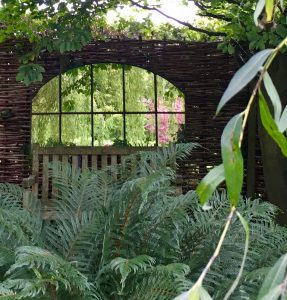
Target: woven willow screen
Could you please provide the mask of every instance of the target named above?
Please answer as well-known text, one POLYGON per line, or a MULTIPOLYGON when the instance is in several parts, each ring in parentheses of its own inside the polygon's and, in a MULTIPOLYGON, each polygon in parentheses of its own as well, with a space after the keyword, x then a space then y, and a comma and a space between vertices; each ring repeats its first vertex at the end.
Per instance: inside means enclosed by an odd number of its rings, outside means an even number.
MULTIPOLYGON (((63 55, 43 53, 40 62, 46 70, 43 83, 27 87, 15 80, 17 74, 19 53, 24 46, 20 43, 11 42, 0 45, 0 182, 18 183, 29 174, 31 159, 29 149, 31 141, 31 132, 32 100, 43 84, 72 68, 100 63, 111 63, 135 66, 145 69, 166 79, 179 89, 185 95, 185 140, 194 142, 198 142, 203 146, 195 151, 189 159, 181 164, 179 171, 183 177, 184 189, 194 188, 197 183, 206 173, 208 169, 220 162, 220 137, 224 126, 229 118, 242 109, 246 100, 246 96, 243 92, 227 106, 219 117, 214 119, 214 113, 218 102, 230 79, 238 66, 234 57, 226 55, 217 50, 217 43, 161 41, 117 40, 102 42, 94 42, 85 47, 82 51, 63 55)), ((256 164, 256 182, 257 192, 262 192, 263 178, 258 148, 255 157, 248 157, 256 164)))

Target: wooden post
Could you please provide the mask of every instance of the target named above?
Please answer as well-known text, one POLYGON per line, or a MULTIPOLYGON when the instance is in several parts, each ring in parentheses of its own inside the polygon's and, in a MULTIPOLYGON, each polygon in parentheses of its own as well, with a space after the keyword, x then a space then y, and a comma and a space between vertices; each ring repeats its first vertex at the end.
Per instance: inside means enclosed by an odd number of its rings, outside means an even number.
POLYGON ((43 164, 42 181, 42 201, 44 202, 48 200, 49 182, 48 166, 49 160, 49 155, 43 155, 43 164))
POLYGON ((86 171, 84 170, 88 169, 88 155, 83 155, 82 158, 82 171, 86 171))
POLYGON ((33 154, 32 163, 32 173, 36 178, 36 180, 32 187, 32 195, 37 198, 38 198, 38 187, 39 189, 38 183, 38 179, 37 181, 39 174, 39 152, 38 154, 39 145, 37 144, 33 144, 32 149, 32 156, 33 154))
MULTIPOLYGON (((58 190, 55 185, 54 180, 52 182, 52 195, 56 195, 58 194, 58 190)), ((58 163, 59 161, 59 155, 53 155, 52 158, 53 163, 58 163)), ((54 173, 53 175, 55 175, 54 173)))
POLYGON ((32 175, 27 178, 23 179, 22 184, 21 184, 24 189, 23 194, 23 206, 24 208, 28 208, 29 200, 31 196, 31 187, 33 187, 36 183, 36 177, 33 175, 32 175))
POLYGON ((101 169, 103 169, 107 167, 107 155, 102 155, 101 158, 101 169))
POLYGON ((98 162, 97 159, 98 161, 98 156, 96 155, 92 155, 92 170, 97 170, 98 168, 98 162))

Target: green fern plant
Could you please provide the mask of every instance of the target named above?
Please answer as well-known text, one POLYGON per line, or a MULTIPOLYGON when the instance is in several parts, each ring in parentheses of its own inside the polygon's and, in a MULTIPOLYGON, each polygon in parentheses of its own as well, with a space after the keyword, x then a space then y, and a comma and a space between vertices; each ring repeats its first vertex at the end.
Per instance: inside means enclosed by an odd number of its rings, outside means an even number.
MULTIPOLYGON (((177 195, 174 185, 176 162, 187 157, 195 145, 191 144, 169 146, 157 151, 144 152, 127 157, 121 165, 95 172, 89 171, 81 172, 72 170, 70 166, 59 163, 51 165, 50 173, 57 188, 58 193, 51 199, 49 209, 49 219, 42 219, 40 202, 32 197, 24 209, 21 204, 23 189, 12 185, 0 185, 0 269, 1 282, 0 289, 0 299, 68 299, 137 300, 170 300, 189 288, 202 270, 214 249, 223 226, 225 217, 229 209, 229 203, 225 192, 215 193, 209 203, 210 209, 204 210, 199 206, 196 193, 191 191, 183 195, 177 195)), ((274 221, 277 209, 269 203, 243 198, 238 211, 250 222, 251 240, 251 250, 248 255, 245 272, 233 298, 238 299, 254 299, 268 269, 282 253, 286 252, 287 232, 285 228, 276 225, 274 221)), ((214 299, 221 299, 238 272, 244 247, 244 231, 238 221, 234 221, 219 257, 206 278, 206 287, 214 299)))

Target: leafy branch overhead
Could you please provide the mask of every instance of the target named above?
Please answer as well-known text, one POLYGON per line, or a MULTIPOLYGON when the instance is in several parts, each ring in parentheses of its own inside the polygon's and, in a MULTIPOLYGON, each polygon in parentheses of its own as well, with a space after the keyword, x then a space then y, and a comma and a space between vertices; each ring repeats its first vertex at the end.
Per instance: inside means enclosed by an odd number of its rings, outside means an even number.
MULTIPOLYGON (((143 36, 149 38, 166 38, 190 40, 199 39, 204 40, 208 39, 221 41, 220 48, 229 53, 240 52, 240 57, 244 52, 245 60, 250 54, 240 46, 242 42, 247 42, 251 51, 277 45, 282 37, 286 37, 287 31, 286 19, 284 15, 286 8, 282 1, 277 2, 267 1, 266 7, 264 0, 259 1, 257 5, 255 0, 242 1, 232 0, 191 0, 181 1, 186 5, 190 3, 196 7, 199 19, 193 22, 187 22, 168 14, 161 8, 160 1, 129 0, 111 1, 105 0, 100 2, 95 0, 85 1, 70 0, 68 4, 59 0, 43 0, 39 1, 33 0, 22 1, 12 0, 3 0, 0 12, 1 25, 0 42, 12 39, 25 39, 32 45, 29 50, 21 49, 28 52, 21 59, 21 64, 27 64, 28 73, 36 73, 25 79, 25 84, 33 83, 42 79, 39 70, 32 70, 30 63, 36 64, 37 59, 42 51, 57 52, 62 53, 80 50, 94 38, 106 39, 110 37, 111 32, 115 32, 114 36, 121 36, 123 32, 129 36, 143 36), (107 23, 107 11, 118 10, 124 6, 128 6, 137 9, 156 13, 180 25, 180 27, 176 27, 169 24, 156 27, 147 16, 143 21, 129 20, 120 17, 113 25, 107 23), (254 11, 254 20, 258 26, 254 26, 252 15, 254 11), (268 27, 267 32, 261 29, 268 27)), ((23 80, 23 76, 19 75, 17 80, 23 80)))
POLYGON ((25 82, 23 83, 28 86, 30 84, 34 82, 42 81, 43 77, 44 69, 43 67, 37 64, 31 63, 23 65, 22 64, 19 68, 18 73, 16 77, 16 80, 25 82))

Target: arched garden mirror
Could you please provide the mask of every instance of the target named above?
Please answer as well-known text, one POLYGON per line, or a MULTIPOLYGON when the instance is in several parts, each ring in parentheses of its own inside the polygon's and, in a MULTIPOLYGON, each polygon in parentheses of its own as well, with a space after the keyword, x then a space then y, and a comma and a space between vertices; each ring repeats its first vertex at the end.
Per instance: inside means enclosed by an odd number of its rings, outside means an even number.
POLYGON ((114 64, 94 64, 72 69, 61 75, 54 78, 44 85, 33 100, 32 113, 32 142, 45 146, 67 145, 80 146, 106 146, 117 145, 140 146, 159 146, 181 140, 185 118, 184 96, 177 88, 165 79, 146 70, 133 66, 114 64))

